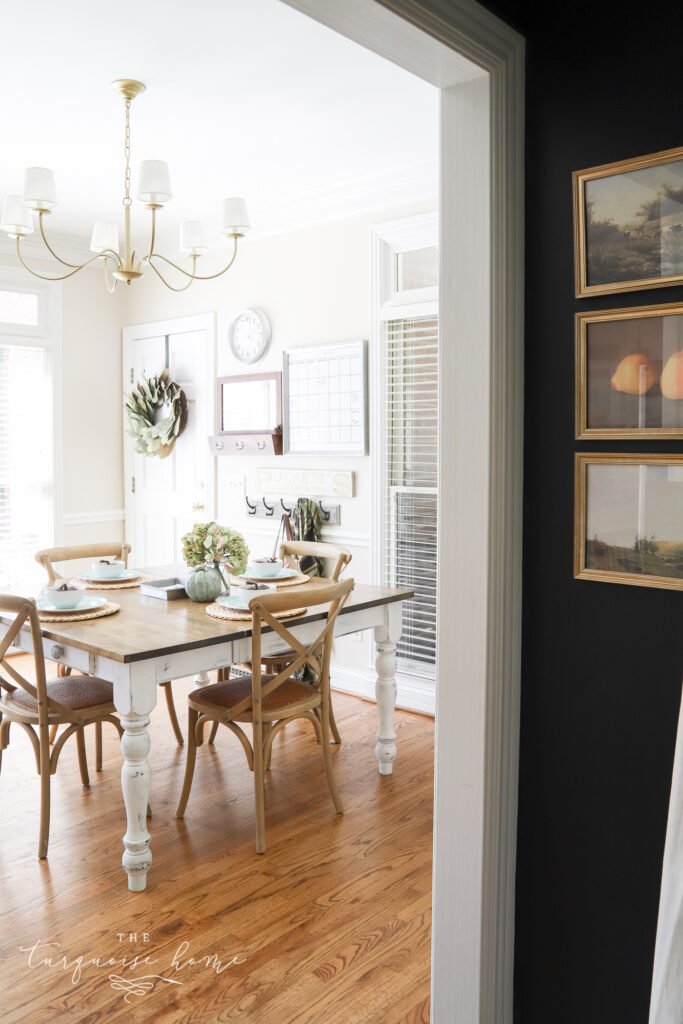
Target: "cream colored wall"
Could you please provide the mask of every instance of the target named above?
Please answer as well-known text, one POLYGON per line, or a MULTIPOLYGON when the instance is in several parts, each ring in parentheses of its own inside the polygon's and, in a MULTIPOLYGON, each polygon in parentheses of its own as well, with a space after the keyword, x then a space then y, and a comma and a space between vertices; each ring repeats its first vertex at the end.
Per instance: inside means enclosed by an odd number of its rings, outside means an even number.
POLYGON ((123 522, 119 520, 70 523, 70 517, 110 511, 119 512, 123 506, 121 363, 121 336, 122 298, 120 291, 111 296, 104 287, 101 269, 89 269, 62 283, 62 436, 64 539, 69 544, 123 537, 123 522))
MULTIPOLYGON (((371 214, 259 239, 244 240, 235 265, 222 279, 192 286, 186 293, 170 293, 152 274, 126 291, 123 300, 123 325, 127 326, 207 311, 217 312, 217 375, 248 373, 250 368, 239 363, 230 353, 227 340, 228 324, 239 310, 252 306, 263 307, 271 322, 274 336, 268 354, 254 371, 282 370, 282 351, 298 346, 370 338, 370 229, 374 224, 434 209, 434 204, 424 203, 386 209, 371 214)), ((335 468, 353 469, 355 476, 355 498, 341 500, 341 524, 326 531, 329 540, 338 535, 351 548, 354 560, 349 570, 358 582, 371 580, 370 518, 371 508, 371 470, 369 457, 350 458, 217 456, 217 520, 243 531, 253 554, 271 553, 277 527, 271 523, 247 519, 243 492, 227 488, 228 475, 244 475, 246 493, 255 494, 254 475, 257 466, 326 467, 332 462, 335 468)), ((346 663, 363 668, 369 661, 368 645, 348 640, 339 643, 346 663)), ((220 262, 214 257, 206 257, 206 274, 220 262)), ((370 404, 375 384, 370 380, 370 404)))

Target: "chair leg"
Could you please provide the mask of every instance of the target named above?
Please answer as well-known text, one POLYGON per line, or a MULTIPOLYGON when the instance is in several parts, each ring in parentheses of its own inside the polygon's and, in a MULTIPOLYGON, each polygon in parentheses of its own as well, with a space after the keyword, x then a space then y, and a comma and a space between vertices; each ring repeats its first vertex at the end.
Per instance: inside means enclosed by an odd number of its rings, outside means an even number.
POLYGON ((209 745, 213 745, 218 731, 219 725, 218 721, 213 721, 208 741, 209 745))
POLYGON ((336 810, 338 814, 343 814, 344 810, 337 788, 332 761, 332 755, 330 749, 329 722, 330 708, 329 701, 323 701, 321 718, 322 740, 322 749, 326 776, 330 793, 336 810))
POLYGON ((256 825, 256 854, 262 854, 266 851, 265 832, 265 804, 264 785, 263 728, 262 723, 254 723, 253 728, 254 780, 255 811, 256 825))
POLYGON ((76 732, 79 765, 81 777, 82 785, 88 787, 89 783, 87 760, 83 728, 79 728, 76 732))
POLYGON ((58 725, 54 724, 50 729, 49 736, 49 740, 50 746, 54 744, 58 729, 58 725))
POLYGON ((172 727, 177 741, 180 746, 184 745, 184 739, 178 721, 175 708, 172 689, 172 683, 169 681, 161 684, 165 694, 168 712, 172 727))
POLYGON ((186 767, 183 787, 176 812, 176 818, 183 818, 188 800, 192 784, 196 757, 196 742, 195 729, 199 714, 194 708, 188 708, 188 738, 186 767))
POLYGON ((40 752, 40 774, 41 790, 40 823, 38 854, 39 859, 45 859, 47 855, 49 838, 50 814, 50 784, 51 780, 50 769, 50 758, 48 730, 46 726, 43 730, 39 730, 40 752))
POLYGON ((102 722, 95 722, 95 737, 96 759, 96 771, 101 773, 102 769, 102 722))
POLYGON ((330 699, 329 710, 329 723, 334 743, 341 745, 341 737, 336 722, 331 700, 330 699))

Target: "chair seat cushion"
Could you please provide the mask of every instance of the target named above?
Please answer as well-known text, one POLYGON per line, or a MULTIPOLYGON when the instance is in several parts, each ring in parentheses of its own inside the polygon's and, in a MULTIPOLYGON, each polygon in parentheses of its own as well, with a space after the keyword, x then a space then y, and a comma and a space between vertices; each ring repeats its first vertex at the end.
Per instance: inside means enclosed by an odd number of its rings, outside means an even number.
MULTIPOLYGON (((97 677, 74 675, 47 680, 47 690, 48 696, 73 710, 81 710, 85 708, 108 704, 113 702, 113 687, 111 683, 97 677)), ((11 696, 11 703, 29 712, 38 712, 38 702, 28 693, 18 687, 11 696)))
MULTIPOLYGON (((200 688, 190 693, 190 699, 194 704, 230 708, 234 706, 250 695, 252 690, 252 675, 248 675, 200 688)), ((262 709, 267 712, 299 703, 316 697, 317 693, 312 687, 296 679, 289 678, 262 700, 262 709)), ((262 685, 273 679, 273 674, 261 676, 262 685)))

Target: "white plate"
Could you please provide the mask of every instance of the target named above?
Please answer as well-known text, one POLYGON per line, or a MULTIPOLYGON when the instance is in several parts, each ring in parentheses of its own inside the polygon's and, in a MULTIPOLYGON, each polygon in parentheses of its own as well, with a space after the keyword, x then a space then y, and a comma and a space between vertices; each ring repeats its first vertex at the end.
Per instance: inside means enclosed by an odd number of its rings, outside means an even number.
POLYGON ((127 582, 140 578, 142 573, 136 570, 126 569, 120 576, 114 577, 101 577, 92 572, 84 572, 78 574, 78 578, 93 582, 109 584, 114 584, 122 581, 127 582))
POLYGON ((241 574, 241 578, 261 582, 275 582, 293 578, 299 574, 299 570, 288 568, 282 568, 277 575, 265 575, 255 574, 252 572, 241 574))
MULTIPOLYGON (((240 597, 229 595, 222 595, 216 598, 216 603, 235 610, 243 611, 249 613, 249 609, 248 604, 244 604, 240 597)), ((257 596, 258 592, 254 592, 252 596, 257 596)))
POLYGON ((75 614, 101 607, 107 603, 106 599, 88 594, 80 601, 78 605, 72 608, 63 608, 55 606, 48 598, 36 598, 36 604, 39 611, 64 614, 75 614))

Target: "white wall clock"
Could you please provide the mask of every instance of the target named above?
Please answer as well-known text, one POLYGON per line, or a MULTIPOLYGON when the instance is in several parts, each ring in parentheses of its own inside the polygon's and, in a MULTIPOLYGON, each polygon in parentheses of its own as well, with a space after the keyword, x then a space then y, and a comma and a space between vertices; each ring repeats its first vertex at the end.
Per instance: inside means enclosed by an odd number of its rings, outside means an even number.
POLYGON ((264 357, 269 347, 272 334, 271 325, 267 316, 262 310, 255 308, 240 311, 230 323, 228 330, 228 339, 231 350, 236 359, 245 364, 254 364, 264 357))

